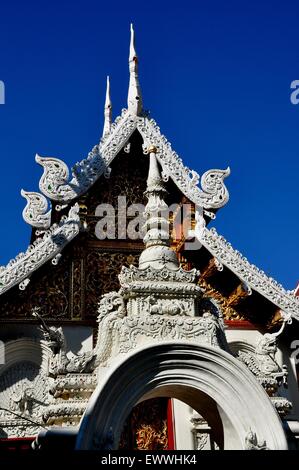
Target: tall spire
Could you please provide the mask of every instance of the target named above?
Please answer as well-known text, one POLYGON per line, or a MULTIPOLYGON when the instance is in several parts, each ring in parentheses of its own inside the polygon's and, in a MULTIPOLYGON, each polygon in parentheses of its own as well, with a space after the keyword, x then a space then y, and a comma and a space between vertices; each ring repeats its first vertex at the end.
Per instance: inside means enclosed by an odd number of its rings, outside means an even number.
POLYGON ((104 120, 103 137, 110 133, 111 129, 112 119, 112 105, 110 95, 110 83, 109 76, 107 76, 107 80, 106 95, 104 111, 104 120))
POLYGON ((128 99, 128 109, 132 114, 139 115, 142 111, 142 100, 141 91, 138 78, 138 60, 135 48, 135 35, 132 23, 131 25, 131 36, 130 45, 129 64, 130 78, 129 82, 128 99))
POLYGON ((139 267, 142 268, 149 266, 159 269, 165 265, 171 269, 178 269, 179 265, 176 253, 170 247, 169 221, 166 215, 168 212, 168 207, 164 200, 166 192, 160 173, 156 156, 157 148, 151 145, 148 150, 150 157, 149 172, 147 182, 147 188, 145 194, 148 199, 148 202, 145 208, 145 215, 147 219, 144 226, 146 233, 143 240, 145 244, 146 248, 141 254, 139 261, 139 267))

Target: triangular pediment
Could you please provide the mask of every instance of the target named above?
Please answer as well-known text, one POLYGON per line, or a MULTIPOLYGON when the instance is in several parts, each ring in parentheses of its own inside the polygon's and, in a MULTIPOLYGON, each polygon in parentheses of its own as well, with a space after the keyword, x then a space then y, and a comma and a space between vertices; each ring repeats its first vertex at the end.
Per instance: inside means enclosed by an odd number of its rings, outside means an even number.
MULTIPOLYGON (((121 116, 117 118, 110 133, 100 144, 95 146, 85 159, 75 164, 69 178, 69 171, 65 163, 59 159, 36 156, 36 161, 43 167, 44 171, 39 183, 39 187, 42 194, 51 200, 64 204, 68 204, 86 192, 100 177, 109 175, 111 165, 118 152, 127 145, 132 134, 137 128, 143 139, 144 152, 151 144, 157 148, 157 158, 161 165, 164 178, 171 178, 185 196, 197 205, 206 209, 218 209, 227 203, 229 196, 224 180, 230 173, 229 168, 225 170, 218 170, 214 169, 206 171, 201 177, 201 189, 199 185, 199 176, 196 171, 191 170, 184 165, 182 160, 173 149, 153 119, 146 116, 133 116, 128 111, 124 110, 121 116)), ((41 204, 41 212, 46 213, 45 205, 41 204)), ((27 222, 34 225, 32 217, 27 222)))
MULTIPOLYGON (((32 273, 51 258, 55 258, 79 232, 78 225, 72 230, 69 218, 64 214, 58 227, 52 221, 59 219, 59 212, 70 210, 73 215, 76 211, 75 204, 82 197, 86 197, 97 181, 103 178, 107 181, 113 172, 114 161, 121 151, 130 152, 130 138, 137 132, 141 135, 143 151, 146 155, 148 147, 154 145, 157 150, 156 156, 160 164, 164 181, 171 180, 182 194, 198 208, 211 216, 228 201, 229 195, 223 180, 229 175, 230 170, 207 170, 199 181, 198 173, 184 166, 183 162, 160 131, 155 121, 146 115, 135 116, 125 109, 112 126, 109 134, 88 154, 87 158, 75 164, 70 173, 66 164, 59 159, 36 156, 36 160, 44 169, 39 185, 41 193, 22 192, 28 202, 22 216, 32 226, 37 228, 37 243, 29 248, 25 254, 20 255, 5 268, 0 275, 0 294, 14 286, 27 281, 32 273), (62 241, 50 251, 51 234, 68 229, 68 236, 60 237, 62 241), (47 198, 51 201, 52 211, 48 206, 47 198), (50 235, 43 232, 43 228, 49 230, 50 235), (53 208, 55 213, 53 218, 53 208)), ((203 246, 221 263, 252 288, 285 312, 299 319, 299 301, 292 292, 285 291, 283 287, 247 261, 220 236, 204 226, 204 230, 195 230, 195 235, 203 246)), ((140 160, 144 157, 140 154, 140 160)))

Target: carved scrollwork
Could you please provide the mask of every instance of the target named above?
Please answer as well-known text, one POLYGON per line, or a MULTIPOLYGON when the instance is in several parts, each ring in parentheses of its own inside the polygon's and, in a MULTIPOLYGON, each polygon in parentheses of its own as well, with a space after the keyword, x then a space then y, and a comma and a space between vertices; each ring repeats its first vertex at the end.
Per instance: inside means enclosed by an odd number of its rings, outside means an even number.
POLYGON ((207 312, 201 318, 183 317, 170 317, 157 315, 126 317, 115 324, 115 328, 118 330, 119 352, 125 353, 136 347, 138 338, 142 337, 144 342, 147 338, 151 341, 172 340, 179 340, 183 339, 197 341, 203 344, 221 347, 222 345, 219 323, 215 317, 207 312))
POLYGON ((218 234, 215 228, 209 229, 205 228, 198 230, 195 227, 195 233, 202 245, 224 265, 230 269, 241 279, 251 287, 287 313, 291 314, 295 318, 299 321, 299 297, 295 297, 294 293, 285 290, 282 285, 277 282, 273 279, 268 277, 264 272, 252 264, 239 252, 233 248, 229 242, 222 236, 218 234))
POLYGON ((221 207, 228 202, 229 195, 227 190, 223 182, 226 177, 230 175, 230 170, 229 166, 226 170, 222 170, 214 169, 209 170, 204 173, 201 178, 201 185, 202 189, 205 194, 201 194, 201 196, 205 202, 202 207, 209 207, 214 208, 221 207), (212 201, 213 204, 211 204, 211 199, 212 201))
POLYGON ((193 426, 192 433, 193 433, 194 445, 195 450, 214 450, 219 449, 218 445, 214 441, 211 434, 211 428, 206 420, 200 415, 194 412, 193 416, 190 420, 193 426))
POLYGON ((22 215, 25 222, 34 227, 42 229, 49 229, 51 222, 51 210, 52 209, 48 210, 48 202, 45 196, 39 193, 35 192, 28 192, 21 189, 21 195, 26 199, 27 203, 23 211, 22 215))
POLYGON ((171 145, 161 133, 159 128, 154 120, 142 117, 138 119, 138 123, 137 127, 144 140, 144 146, 154 145, 157 149, 157 158, 162 165, 164 178, 170 176, 181 191, 193 202, 199 206, 207 209, 212 208, 219 208, 225 205, 229 199, 229 195, 223 181, 230 173, 230 169, 222 170, 209 170, 202 176, 201 180, 202 190, 198 186, 199 175, 195 172, 184 166, 183 162, 176 152, 172 150, 171 145))
POLYGON ((170 144, 162 134, 154 121, 145 117, 137 118, 124 109, 122 114, 112 126, 112 131, 100 144, 95 146, 85 159, 75 165, 72 170, 72 177, 70 181, 68 168, 64 162, 56 158, 44 158, 37 155, 35 160, 45 169, 40 182, 40 191, 53 200, 68 202, 81 195, 103 174, 107 174, 107 170, 113 159, 122 148, 128 149, 127 142, 136 127, 143 137, 146 147, 151 144, 157 147, 157 156, 163 166, 163 177, 167 178, 170 176, 182 192, 196 204, 207 209, 222 207, 228 201, 229 195, 223 181, 229 174, 231 170, 208 170, 201 178, 202 190, 198 186, 199 176, 196 172, 185 167, 181 159, 172 149, 170 144))
POLYGON ((56 256, 55 254, 55 257, 53 257, 52 261, 51 261, 54 266, 57 266, 62 256, 61 252, 60 254, 59 252, 56 256))
MULTIPOLYGON (((51 157, 42 157, 36 153, 35 161, 42 166, 44 171, 39 183, 39 187, 41 192, 51 199, 60 200, 63 199, 59 197, 54 198, 54 196, 58 194, 58 188, 63 185, 65 185, 69 178, 69 171, 67 165, 61 160, 57 158, 51 157)), ((73 198, 77 196, 73 189, 73 198)))
POLYGON ((206 279, 200 278, 198 283, 204 293, 204 296, 209 298, 210 297, 216 300, 220 306, 225 320, 233 320, 237 321, 244 320, 247 319, 239 313, 230 306, 228 302, 227 298, 209 284, 206 279))
POLYGON ((30 280, 31 279, 28 278, 24 279, 19 285, 19 289, 23 291, 24 291, 29 284, 30 282, 30 280))
POLYGON ((92 150, 86 158, 74 165, 72 169, 72 177, 69 182, 69 171, 67 166, 62 160, 52 157, 46 158, 36 155, 36 161, 44 168, 44 172, 40 180, 39 186, 42 193, 49 197, 51 200, 69 202, 82 194, 103 174, 107 177, 111 174, 109 166, 111 162, 127 141, 136 127, 136 118, 125 111, 116 121, 110 134, 98 145, 94 146, 92 150))
POLYGON ((16 419, 12 419, 12 415, 6 410, 0 412, 0 429, 5 430, 7 436, 21 436, 30 435, 30 430, 33 426, 21 417, 23 416, 32 418, 33 422, 37 421, 37 426, 34 426, 35 432, 39 431, 38 424, 42 410, 49 403, 48 392, 48 379, 38 365, 29 361, 21 361, 9 367, 0 377, 0 402, 3 407, 16 413, 20 418, 16 419))
POLYGON ((45 408, 42 414, 43 421, 48 424, 54 424, 57 420, 69 422, 71 419, 71 424, 77 424, 82 416, 87 406, 87 401, 75 401, 69 400, 66 402, 62 401, 57 403, 50 404, 47 408, 45 408))
POLYGON ((285 397, 277 396, 272 396, 271 398, 270 396, 271 401, 281 418, 283 418, 290 413, 293 407, 292 403, 286 398, 285 397))
POLYGON ((126 153, 130 153, 131 145, 131 144, 129 141, 124 147, 124 152, 126 153))
POLYGON ((169 269, 164 265, 161 269, 157 269, 151 266, 141 269, 134 266, 129 267, 131 268, 123 267, 119 276, 120 283, 125 285, 129 282, 138 281, 158 281, 181 282, 190 283, 194 282, 199 273, 195 268, 189 271, 187 271, 180 267, 177 269, 169 269))
POLYGON ((14 259, 10 261, 6 267, 0 267, 0 294, 29 277, 31 273, 41 266, 46 262, 54 257, 79 233, 80 223, 78 212, 80 207, 76 204, 70 210, 68 216, 63 216, 59 224, 55 224, 40 238, 35 241, 30 245, 25 253, 21 253, 14 259))
POLYGON ((94 390, 97 384, 97 378, 96 374, 92 374, 72 373, 73 374, 61 375, 57 375, 55 382, 51 387, 49 391, 51 395, 52 395, 56 398, 67 396, 67 397, 72 396, 72 397, 80 395, 88 398, 94 390))
POLYGON ((116 318, 122 318, 126 313, 125 305, 123 297, 117 292, 113 291, 103 295, 99 304, 98 310, 99 314, 97 320, 98 323, 101 323, 106 316, 112 312, 116 314, 116 318))

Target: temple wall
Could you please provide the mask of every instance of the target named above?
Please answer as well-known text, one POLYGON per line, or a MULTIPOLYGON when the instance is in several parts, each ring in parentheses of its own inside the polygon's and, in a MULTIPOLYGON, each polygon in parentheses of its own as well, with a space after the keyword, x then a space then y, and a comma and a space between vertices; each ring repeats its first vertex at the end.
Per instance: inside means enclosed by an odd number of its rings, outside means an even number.
POLYGON ((175 436, 175 441, 176 449, 194 450, 194 444, 192 430, 192 425, 191 420, 193 412, 192 408, 186 404, 178 400, 173 399, 173 413, 175 436))

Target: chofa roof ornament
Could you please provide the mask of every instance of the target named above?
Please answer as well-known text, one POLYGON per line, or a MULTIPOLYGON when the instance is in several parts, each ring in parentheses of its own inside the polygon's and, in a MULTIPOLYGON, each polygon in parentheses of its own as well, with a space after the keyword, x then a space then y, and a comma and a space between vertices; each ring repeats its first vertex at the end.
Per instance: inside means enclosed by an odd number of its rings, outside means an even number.
POLYGON ((135 34, 132 23, 131 25, 131 37, 130 44, 129 65, 130 77, 129 81, 128 98, 128 111, 136 116, 140 115, 143 109, 141 91, 138 76, 138 59, 137 54, 135 48, 135 34))
POLYGON ((104 120, 103 133, 102 137, 103 139, 108 135, 109 135, 111 131, 112 121, 112 104, 110 94, 110 81, 109 76, 107 76, 106 95, 104 110, 104 120))

